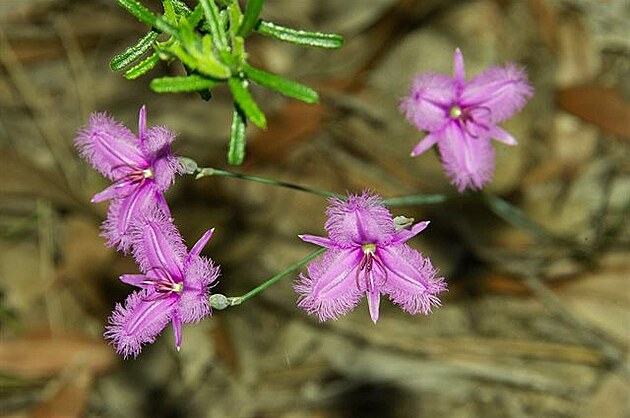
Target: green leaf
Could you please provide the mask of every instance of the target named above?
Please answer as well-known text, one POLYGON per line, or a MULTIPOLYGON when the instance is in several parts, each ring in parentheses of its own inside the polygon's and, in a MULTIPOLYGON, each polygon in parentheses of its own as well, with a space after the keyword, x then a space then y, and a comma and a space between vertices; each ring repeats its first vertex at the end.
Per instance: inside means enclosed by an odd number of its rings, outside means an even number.
POLYGON ((300 45, 304 45, 316 47, 333 49, 340 48, 343 44, 343 36, 336 34, 303 31, 285 27, 269 22, 259 20, 255 30, 263 35, 269 36, 280 40, 300 45))
POLYGON ((191 13, 191 9, 189 8, 187 4, 182 1, 178 0, 170 0, 171 3, 174 9, 176 14, 182 16, 187 16, 191 13))
POLYGON ((214 0, 200 0, 200 4, 202 5, 206 20, 210 28, 210 32, 212 36, 212 39, 216 46, 220 50, 227 50, 228 48, 227 38, 219 17, 219 10, 214 0))
POLYGON ((232 55, 233 59, 238 69, 234 72, 240 71, 243 65, 245 65, 246 56, 244 45, 244 38, 240 36, 236 36, 233 38, 232 55))
MULTIPOLYGON (((189 20, 188 21, 193 28, 196 28, 199 23, 203 17, 204 13, 201 4, 197 4, 197 6, 192 11, 186 4, 179 0, 171 0, 176 13, 180 16, 185 17, 189 20)), ((206 31, 206 32, 210 32, 210 28, 205 20, 202 24, 202 29, 206 31)))
POLYGON ((246 120, 242 110, 235 104, 233 114, 230 137, 230 141, 228 153, 228 163, 234 165, 241 165, 244 159, 245 153, 246 138, 245 134, 246 128, 246 120))
POLYGON ((258 17, 263 6, 264 0, 248 0, 246 6, 245 13, 241 25, 238 30, 237 34, 240 36, 244 36, 248 35, 258 22, 258 17))
POLYGON ((247 77, 256 83, 269 88, 287 96, 308 103, 318 103, 318 95, 316 91, 302 84, 289 80, 277 75, 255 68, 246 64, 242 67, 244 72, 247 77))
POLYGON ((178 37, 178 32, 176 28, 163 18, 156 15, 136 0, 117 0, 118 4, 143 23, 147 24, 160 31, 175 37, 178 37))
POLYGON ((203 11, 201 5, 197 5, 190 15, 188 17, 188 21, 190 25, 194 28, 197 27, 197 26, 203 17, 203 11))
POLYGON ((136 0, 117 0, 117 3, 135 17, 142 22, 151 26, 154 26, 157 19, 157 15, 156 15, 136 0))
POLYGON ((239 78, 233 77, 228 79, 228 85, 237 104, 243 111, 246 116, 257 126, 263 129, 266 129, 266 120, 265 116, 251 96, 247 88, 247 82, 239 78))
MULTIPOLYGON (((196 44, 190 45, 190 48, 185 49, 180 44, 173 44, 164 49, 178 58, 188 67, 212 78, 219 79, 225 79, 231 76, 230 69, 224 65, 211 54, 204 54, 203 49, 198 49, 196 44)), ((209 39, 202 41, 202 44, 210 42, 209 35, 204 35, 209 39)))
POLYGON ((164 15, 165 19, 171 23, 177 24, 177 15, 174 8, 173 4, 171 0, 163 0, 164 15))
POLYGON ((156 20, 153 26, 155 28, 162 32, 167 34, 177 39, 179 38, 179 32, 177 28, 170 23, 164 18, 160 16, 156 20))
POLYGON ((231 73, 230 68, 225 65, 214 56, 211 45, 213 44, 210 35, 206 34, 202 39, 201 51, 197 50, 188 52, 197 60, 198 71, 215 78, 224 79, 230 77, 231 73))
POLYGON ((160 93, 171 93, 196 91, 209 89, 214 87, 220 83, 220 81, 206 78, 198 75, 188 75, 190 76, 170 77, 156 78, 151 81, 150 86, 153 91, 160 93))
POLYGON ((229 5, 227 9, 229 25, 229 31, 231 39, 238 35, 238 30, 241 24, 243 17, 243 15, 240 9, 238 2, 234 2, 229 5))
POLYGON ((391 207, 398 206, 416 205, 433 204, 441 203, 447 201, 449 197, 447 195, 439 194, 419 194, 417 195, 413 195, 396 198, 385 199, 383 202, 386 205, 391 207))
POLYGON ((152 69, 159 61, 159 57, 157 53, 154 53, 136 65, 132 67, 124 73, 124 78, 131 80, 135 79, 143 75, 152 69))
POLYGON ((141 38, 138 41, 135 45, 129 47, 123 52, 113 57, 110 62, 110 68, 114 71, 119 71, 126 67, 141 56, 150 49, 153 43, 158 37, 159 33, 155 31, 150 31, 141 38))

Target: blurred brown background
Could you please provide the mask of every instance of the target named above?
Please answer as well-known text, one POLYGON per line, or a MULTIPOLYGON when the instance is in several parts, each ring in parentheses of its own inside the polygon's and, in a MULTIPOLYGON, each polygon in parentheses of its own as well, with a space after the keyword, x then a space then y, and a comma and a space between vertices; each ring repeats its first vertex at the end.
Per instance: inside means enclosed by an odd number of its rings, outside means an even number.
MULTIPOLYGON (((406 157, 420 136, 396 109, 414 74, 428 70, 450 73, 454 48, 462 48, 470 76, 491 65, 513 61, 527 68, 537 92, 532 101, 504 127, 520 140, 516 148, 497 144, 497 172, 488 189, 515 204, 550 233, 539 237, 506 224, 475 199, 459 199, 440 205, 395 208, 394 213, 432 221, 430 228, 412 242, 438 266, 450 285, 442 307, 427 317, 411 317, 384 300, 379 325, 371 324, 365 303, 339 321, 320 324, 297 309, 289 278, 239 308, 219 312, 201 324, 185 327, 182 353, 174 352, 171 327, 136 360, 121 361, 101 336, 109 311, 132 290, 117 280, 118 275, 137 271, 132 260, 104 247, 97 229, 107 206, 89 204, 89 198, 107 182, 77 157, 71 141, 92 110, 107 111, 136 131, 138 108, 146 103, 150 125, 165 124, 180 133, 174 149, 208 166, 224 168, 231 108, 228 90, 219 87, 208 104, 194 95, 156 95, 148 89, 149 76, 131 82, 109 70, 108 60, 147 30, 111 1, 7 0, 0 2, 0 328, 0 411, 8 416, 210 417, 630 417, 629 394, 630 161, 629 2, 622 0, 345 0, 267 0, 262 17, 293 27, 343 33, 347 44, 338 52, 304 48, 253 35, 247 45, 251 63, 316 87, 322 94, 322 105, 307 106, 261 89, 254 92, 271 121, 267 132, 251 131, 246 164, 238 170, 343 193, 369 187, 388 197, 417 193, 453 193, 433 152, 414 159, 406 157)), ((206 252, 222 265, 223 277, 214 291, 239 295, 314 249, 295 238, 298 233, 321 233, 326 203, 322 198, 226 178, 185 178, 167 193, 176 221, 189 244, 210 226, 218 229, 206 252)), ((179 68, 160 63, 150 76, 181 73, 179 68)), ((144 2, 158 12, 159 2, 144 2)))

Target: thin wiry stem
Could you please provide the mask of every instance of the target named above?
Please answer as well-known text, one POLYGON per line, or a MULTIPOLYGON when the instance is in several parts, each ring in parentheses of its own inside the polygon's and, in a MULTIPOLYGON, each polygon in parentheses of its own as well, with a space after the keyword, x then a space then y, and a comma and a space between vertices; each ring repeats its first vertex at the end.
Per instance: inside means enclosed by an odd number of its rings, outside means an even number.
POLYGON ((211 302, 214 309, 223 309, 229 306, 236 306, 253 297, 276 283, 289 274, 297 270, 307 263, 321 254, 327 249, 324 248, 320 248, 291 265, 284 270, 278 273, 267 280, 250 291, 240 296, 234 297, 226 297, 222 295, 212 295, 211 302), (214 302, 220 300, 218 303, 214 302))
POLYGON ((209 176, 223 176, 270 185, 291 189, 329 198, 333 197, 340 198, 345 198, 344 196, 339 194, 312 188, 278 180, 244 174, 207 167, 208 168, 198 168, 197 170, 196 179, 209 176))

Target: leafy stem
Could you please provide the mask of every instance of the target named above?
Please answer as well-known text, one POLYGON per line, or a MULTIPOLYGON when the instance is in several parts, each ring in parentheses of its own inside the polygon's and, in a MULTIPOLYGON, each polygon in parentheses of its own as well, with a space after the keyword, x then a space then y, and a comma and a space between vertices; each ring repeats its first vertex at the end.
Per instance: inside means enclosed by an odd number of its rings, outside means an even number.
POLYGON ((211 90, 221 84, 226 83, 233 96, 238 115, 233 119, 228 158, 230 164, 238 165, 243 162, 246 148, 245 121, 249 120, 259 128, 266 129, 266 118, 249 91, 250 81, 291 98, 310 103, 317 103, 319 99, 317 92, 302 84, 250 66, 247 61, 245 38, 253 33, 300 45, 334 49, 342 46, 343 38, 339 35, 293 29, 265 21, 259 18, 265 0, 247 0, 244 13, 237 0, 198 0, 198 4, 191 10, 182 0, 162 0, 164 14, 159 15, 148 9, 138 0, 117 0, 118 4, 138 20, 150 26, 149 32, 110 61, 110 67, 115 71, 125 70, 124 76, 129 79, 135 79, 147 73, 161 60, 169 62, 179 61, 186 71, 187 76, 154 78, 150 83, 152 90, 158 93, 196 92, 206 101, 212 97, 211 90), (158 38, 162 32, 169 36, 168 40, 159 42, 158 38))

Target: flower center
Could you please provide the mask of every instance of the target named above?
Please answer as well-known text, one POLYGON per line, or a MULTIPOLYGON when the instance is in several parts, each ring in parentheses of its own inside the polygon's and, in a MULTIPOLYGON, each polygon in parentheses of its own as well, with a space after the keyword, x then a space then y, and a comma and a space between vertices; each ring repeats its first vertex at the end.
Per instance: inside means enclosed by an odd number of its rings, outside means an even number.
POLYGON ((142 171, 142 174, 145 179, 153 179, 154 175, 152 169, 153 168, 147 168, 142 171))
POLYGON ((173 293, 179 294, 183 292, 184 288, 184 284, 183 281, 176 281, 170 273, 166 269, 156 267, 156 268, 150 270, 155 270, 160 277, 146 277, 143 283, 148 286, 152 286, 157 293, 166 296, 173 293))
POLYGON ((370 254, 374 254, 374 253, 376 249, 376 244, 372 243, 367 243, 362 245, 362 249, 364 254, 366 255, 370 254))
POLYGON ((470 136, 478 139, 480 131, 489 131, 491 127, 487 124, 491 115, 491 111, 488 107, 471 105, 463 108, 458 105, 452 105, 449 110, 449 114, 450 118, 457 121, 456 123, 470 136))
POLYGON ((366 243, 361 246, 364 255, 362 258, 356 273, 356 277, 357 285, 360 285, 360 279, 362 278, 365 282, 365 286, 368 291, 373 292, 379 284, 373 280, 377 277, 383 278, 383 284, 387 279, 387 269, 379 257, 376 253, 377 244, 373 243, 366 243), (376 275, 380 269, 380 274, 376 275))
POLYGON ((449 111, 449 116, 453 119, 457 119, 461 117, 463 115, 463 111, 460 106, 456 105, 455 105, 451 107, 449 111))

